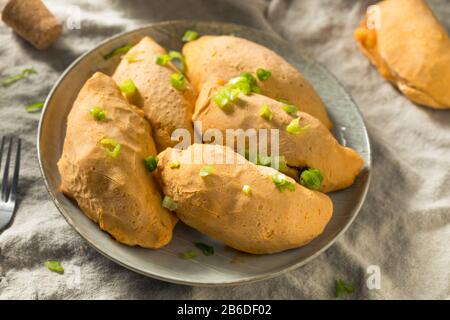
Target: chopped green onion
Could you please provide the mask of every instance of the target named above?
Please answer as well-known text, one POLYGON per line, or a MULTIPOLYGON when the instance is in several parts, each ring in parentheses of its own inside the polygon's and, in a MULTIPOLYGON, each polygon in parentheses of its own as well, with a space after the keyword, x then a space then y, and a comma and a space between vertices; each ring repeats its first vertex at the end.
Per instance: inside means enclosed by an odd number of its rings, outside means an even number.
POLYGON ((172 51, 174 50, 170 51, 169 52, 168 54, 172 61, 172 59, 177 59, 183 61, 185 60, 184 56, 179 52, 177 51, 172 51))
POLYGON ((180 52, 176 51, 169 51, 169 54, 168 54, 172 61, 173 60, 178 60, 179 62, 179 66, 177 66, 180 71, 184 72, 185 66, 185 58, 180 52))
POLYGON ((247 195, 248 196, 252 195, 251 194, 251 187, 248 185, 244 185, 242 188, 243 193, 247 195))
POLYGON ((246 78, 244 79, 248 79, 247 80, 250 85, 255 85, 256 83, 256 79, 251 73, 247 72, 242 72, 240 76, 246 78))
POLYGON ((256 85, 256 78, 251 74, 247 72, 243 72, 240 76, 232 78, 227 82, 227 84, 216 93, 213 98, 214 102, 221 108, 225 107, 230 103, 236 101, 236 100, 240 93, 247 95, 253 92, 261 93, 261 89, 256 85))
POLYGON ((44 105, 44 102, 38 102, 33 104, 32 104, 25 107, 26 111, 30 113, 40 112, 44 105))
POLYGON ((186 30, 183 35, 182 40, 184 42, 188 42, 196 40, 198 37, 199 36, 197 32, 192 30, 186 30))
POLYGON ((335 285, 335 294, 337 298, 339 298, 347 294, 352 294, 355 290, 353 286, 347 283, 343 280, 341 279, 337 279, 335 285))
POLYGON ((301 127, 299 123, 300 117, 297 118, 292 120, 286 128, 286 131, 291 134, 298 134, 304 131, 308 128, 309 125, 305 126, 306 127, 301 127))
POLYGON ((179 70, 184 71, 185 58, 184 57, 180 52, 176 51, 169 51, 169 53, 168 54, 158 55, 154 55, 153 59, 155 63, 162 66, 166 66, 168 62, 169 62, 175 59, 179 61, 180 65, 179 70))
POLYGON ((45 261, 45 266, 50 270, 54 272, 62 274, 64 273, 64 269, 59 261, 53 260, 49 260, 45 261))
POLYGON ((227 107, 226 106, 230 103, 235 102, 240 93, 240 89, 233 89, 226 86, 222 88, 214 95, 213 99, 217 106, 221 108, 227 107))
POLYGON ((158 160, 156 157, 152 156, 147 156, 149 157, 145 158, 144 162, 148 170, 151 172, 155 170, 157 168, 158 160))
POLYGON ((110 52, 104 56, 104 59, 107 60, 115 56, 122 54, 126 54, 132 47, 132 45, 130 44, 125 44, 125 45, 115 48, 110 52))
POLYGON ((136 93, 137 89, 133 81, 129 79, 128 80, 124 80, 120 86, 119 87, 121 91, 125 94, 127 98, 130 98, 136 93))
POLYGON ((247 94, 251 93, 251 84, 247 78, 243 76, 238 76, 240 77, 236 77, 229 80, 227 84, 228 87, 234 89, 239 89, 242 94, 249 95, 247 94))
POLYGON ((18 74, 8 76, 7 78, 2 81, 2 86, 4 87, 8 87, 14 83, 20 80, 25 78, 29 75, 34 73, 38 73, 32 68, 28 68, 24 69, 18 74))
POLYGON ((200 171, 199 174, 201 177, 205 177, 213 174, 214 172, 214 168, 211 166, 203 166, 200 171))
POLYGON ((271 72, 269 70, 261 69, 263 68, 259 68, 256 70, 256 74, 259 80, 264 81, 268 80, 270 77, 271 76, 271 72))
POLYGON ((303 171, 300 176, 300 184, 301 184, 306 187, 313 190, 317 190, 321 187, 323 179, 323 175, 322 175, 320 170, 312 168, 313 169, 308 169, 303 171))
POLYGON ((111 158, 117 158, 121 151, 121 146, 116 140, 108 138, 105 138, 100 141, 100 142, 102 146, 104 146, 107 153, 111 158))
POLYGON ((243 72, 242 74, 241 72, 241 77, 245 77, 248 81, 250 85, 250 91, 256 93, 261 93, 261 88, 256 85, 256 79, 251 73, 247 72, 243 72))
POLYGON ((145 51, 134 51, 130 53, 126 56, 127 61, 130 63, 141 61, 144 59, 142 58, 138 59, 139 56, 145 53, 145 51))
POLYGON ((175 73, 170 76, 170 81, 173 87, 178 90, 182 91, 186 89, 186 80, 183 74, 179 73, 175 73))
POLYGON ((284 174, 278 172, 272 175, 272 181, 278 189, 282 192, 285 190, 294 191, 295 189, 295 183, 290 182, 284 174))
POLYGON ((197 248, 201 250, 205 256, 210 256, 214 255, 214 247, 213 247, 201 242, 195 242, 194 244, 197 248))
POLYGON ((260 94, 262 91, 260 87, 255 85, 251 87, 251 91, 254 93, 256 93, 260 94))
POLYGON ((273 117, 273 115, 271 111, 269 106, 266 104, 264 104, 261 108, 259 112, 259 115, 265 119, 269 121, 271 121, 273 117))
POLYGON ((106 118, 106 111, 103 109, 97 106, 94 106, 90 111, 91 114, 96 120, 101 121, 105 120, 106 118))
POLYGON ((158 55, 157 54, 153 56, 153 61, 157 64, 163 66, 165 66, 168 62, 172 60, 172 59, 168 54, 158 55))
POLYGON ((298 112, 298 108, 295 105, 285 104, 282 107, 282 108, 286 113, 291 114, 298 112))
POLYGON ((197 257, 197 253, 193 250, 190 251, 182 253, 180 253, 180 255, 182 258, 187 260, 192 259, 197 257))
POLYGON ((173 169, 178 168, 179 168, 181 164, 180 163, 179 161, 175 161, 170 163, 169 162, 169 167, 173 169))
POLYGON ((298 108, 294 105, 289 102, 289 100, 282 98, 281 98, 277 100, 283 104, 282 108, 286 113, 291 114, 298 112, 298 108))
POLYGON ((177 208, 177 206, 175 202, 168 196, 164 196, 163 200, 162 201, 162 206, 170 211, 175 211, 177 208))

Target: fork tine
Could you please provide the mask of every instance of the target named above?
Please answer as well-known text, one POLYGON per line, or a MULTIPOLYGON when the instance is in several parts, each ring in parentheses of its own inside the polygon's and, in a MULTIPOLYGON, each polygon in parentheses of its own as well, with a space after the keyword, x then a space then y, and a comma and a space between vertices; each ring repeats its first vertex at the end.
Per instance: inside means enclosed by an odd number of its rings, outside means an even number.
POLYGON ((4 172, 3 177, 1 183, 1 198, 3 201, 7 201, 8 195, 7 193, 8 189, 8 182, 9 170, 11 153, 12 145, 12 136, 9 140, 9 143, 8 150, 4 167, 4 172))
POLYGON ((3 155, 3 151, 5 142, 5 135, 4 137, 3 135, 2 140, 0 147, 0 170, 1 168, 2 159, 3 155))
POLYGON ((17 189, 19 180, 20 163, 21 147, 21 140, 22 139, 18 138, 17 143, 17 147, 15 160, 14 171, 11 189, 8 202, 15 202, 16 198, 17 189))

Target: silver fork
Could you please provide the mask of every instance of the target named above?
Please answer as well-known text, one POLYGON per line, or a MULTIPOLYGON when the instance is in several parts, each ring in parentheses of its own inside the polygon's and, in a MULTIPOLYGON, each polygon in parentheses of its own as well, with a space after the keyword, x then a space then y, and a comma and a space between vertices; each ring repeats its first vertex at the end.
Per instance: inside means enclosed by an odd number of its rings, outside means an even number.
POLYGON ((0 148, 0 171, 2 166, 3 154, 6 153, 6 156, 3 173, 0 177, 0 230, 1 230, 8 226, 12 219, 16 204, 17 190, 19 179, 20 162, 21 140, 19 137, 16 141, 16 151, 13 175, 10 185, 9 173, 9 169, 11 162, 11 157, 14 141, 15 139, 11 138, 2 137, 0 148))

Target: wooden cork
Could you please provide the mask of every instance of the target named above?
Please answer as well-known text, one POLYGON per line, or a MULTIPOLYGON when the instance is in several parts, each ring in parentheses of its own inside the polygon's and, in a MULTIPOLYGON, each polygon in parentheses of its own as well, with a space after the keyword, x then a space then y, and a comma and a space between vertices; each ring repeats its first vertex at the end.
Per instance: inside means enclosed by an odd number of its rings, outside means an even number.
POLYGON ((62 33, 62 25, 57 19, 47 8, 41 0, 10 0, 3 9, 2 16, 2 20, 23 38, 29 42, 38 49, 45 50, 53 44, 62 33))

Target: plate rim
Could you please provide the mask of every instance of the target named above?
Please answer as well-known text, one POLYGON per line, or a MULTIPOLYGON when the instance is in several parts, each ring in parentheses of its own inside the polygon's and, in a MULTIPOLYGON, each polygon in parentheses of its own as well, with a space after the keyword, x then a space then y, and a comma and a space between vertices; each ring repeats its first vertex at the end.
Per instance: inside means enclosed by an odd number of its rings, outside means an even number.
MULTIPOLYGON (((331 247, 347 230, 351 226, 358 215, 362 206, 365 202, 371 182, 372 170, 372 148, 365 120, 358 106, 350 94, 336 76, 323 65, 302 50, 293 47, 283 38, 277 34, 240 24, 213 20, 199 20, 177 19, 150 23, 143 26, 116 34, 101 41, 92 48, 83 53, 68 66, 58 78, 45 99, 44 105, 40 117, 37 133, 37 156, 41 175, 44 181, 45 187, 57 209, 67 222, 88 244, 105 257, 118 264, 130 270, 142 275, 159 280, 175 284, 202 287, 220 287, 241 285, 248 284, 277 277, 294 270, 310 262, 331 247), (363 187, 361 198, 357 205, 355 206, 354 213, 341 230, 325 245, 313 254, 305 259, 301 261, 274 272, 266 272, 254 276, 250 276, 236 280, 225 281, 220 283, 214 282, 196 282, 164 276, 142 270, 113 257, 95 243, 90 241, 87 236, 73 222, 52 191, 46 176, 41 157, 41 149, 40 145, 42 132, 42 127, 49 102, 58 88, 69 72, 73 70, 84 58, 95 51, 101 46, 123 36, 143 30, 166 25, 179 24, 182 23, 191 24, 200 23, 222 25, 228 27, 248 29, 256 33, 275 38, 279 41, 284 42, 293 52, 312 60, 317 67, 321 68, 329 75, 333 78, 336 83, 345 93, 354 105, 362 123, 364 134, 364 138, 367 142, 367 146, 366 181, 363 187)), ((98 232, 104 232, 99 229, 98 232)))

